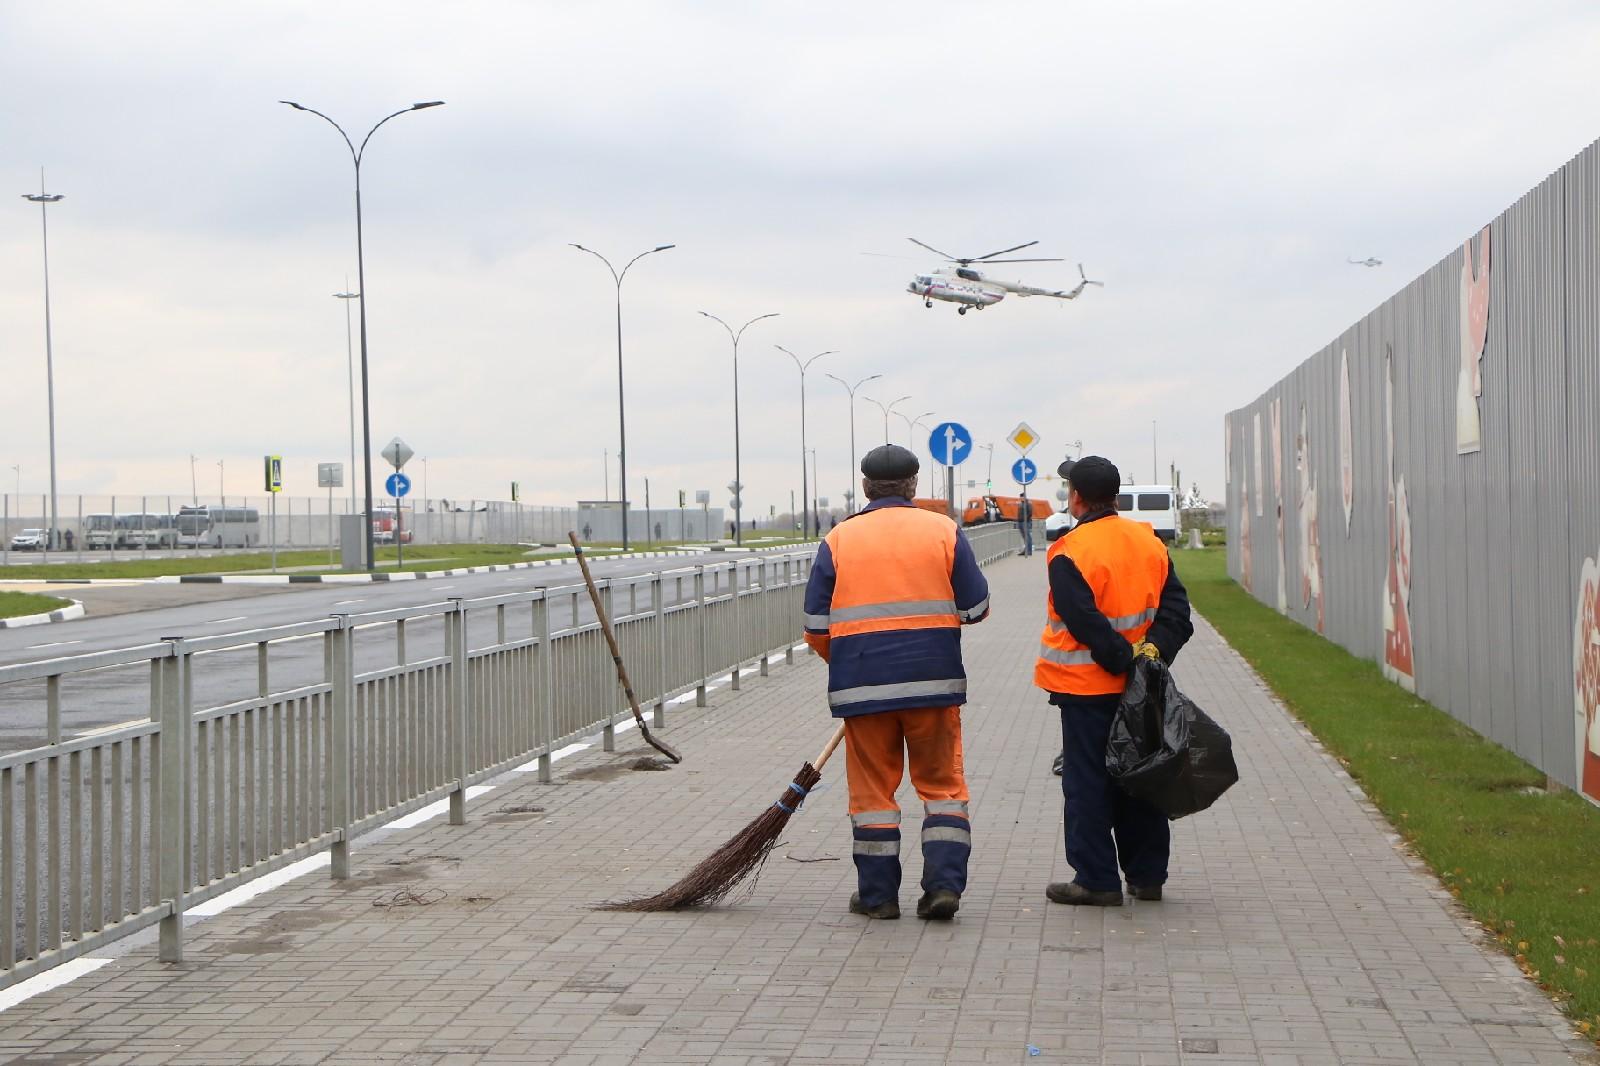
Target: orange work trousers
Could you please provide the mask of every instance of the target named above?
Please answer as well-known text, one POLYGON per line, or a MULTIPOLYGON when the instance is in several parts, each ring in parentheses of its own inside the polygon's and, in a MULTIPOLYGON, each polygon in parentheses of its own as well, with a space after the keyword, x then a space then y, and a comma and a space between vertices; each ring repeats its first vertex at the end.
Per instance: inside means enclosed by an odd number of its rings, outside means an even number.
POLYGON ((858 828, 899 827, 899 807, 894 797, 904 774, 907 753, 912 784, 924 804, 946 801, 967 802, 970 798, 964 775, 959 706, 882 711, 845 718, 845 733, 849 812, 858 828), (856 821, 857 815, 888 811, 892 818, 856 821))

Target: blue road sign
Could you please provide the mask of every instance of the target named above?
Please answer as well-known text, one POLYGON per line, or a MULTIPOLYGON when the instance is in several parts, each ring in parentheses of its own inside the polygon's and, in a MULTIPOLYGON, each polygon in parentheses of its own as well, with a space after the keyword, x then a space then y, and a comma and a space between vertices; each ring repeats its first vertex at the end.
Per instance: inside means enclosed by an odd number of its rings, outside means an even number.
POLYGON ((411 478, 400 472, 395 472, 388 477, 385 483, 386 491, 391 497, 398 498, 404 497, 409 493, 411 486, 411 478))
POLYGON ((931 432, 929 445, 930 453, 935 462, 944 466, 960 465, 970 455, 972 448, 972 436, 965 426, 952 422, 944 422, 935 427, 931 432))
POLYGON ((1014 479, 1018 484, 1025 486, 1034 482, 1038 473, 1037 464, 1026 458, 1021 458, 1012 465, 1011 472, 1014 479))

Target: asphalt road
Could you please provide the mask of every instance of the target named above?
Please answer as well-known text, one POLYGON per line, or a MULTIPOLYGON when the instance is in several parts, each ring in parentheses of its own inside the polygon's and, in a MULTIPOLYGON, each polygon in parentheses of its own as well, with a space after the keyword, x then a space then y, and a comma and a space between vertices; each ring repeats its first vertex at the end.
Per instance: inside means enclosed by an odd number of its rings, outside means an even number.
MULTIPOLYGON (((452 597, 475 598, 545 587, 581 585, 581 575, 574 563, 519 570, 416 581, 363 584, 116 586, 80 594, 92 612, 84 620, 0 631, 0 666, 138 646, 168 637, 206 637, 308 621, 339 613, 357 614, 438 603, 452 597), (143 597, 162 605, 136 610, 143 597), (106 610, 101 613, 91 602, 98 594, 106 610)), ((148 666, 141 665, 69 675, 61 683, 63 733, 67 736, 147 717, 150 685, 148 666)), ((197 709, 257 695, 258 661, 254 647, 197 656, 192 675, 194 705, 197 709)), ((40 680, 0 686, 0 752, 22 750, 45 742, 45 687, 40 680)), ((275 643, 269 655, 269 683, 273 692, 323 679, 323 652, 320 638, 275 643)), ((711 553, 675 558, 593 560, 590 567, 597 577, 630 575, 738 560, 779 560, 783 553, 711 553)), ((397 661, 393 625, 384 623, 356 632, 357 671, 379 669, 397 661)), ((444 653, 444 626, 438 617, 407 623, 406 656, 412 661, 444 653)), ((468 644, 475 649, 497 639, 494 612, 485 610, 469 617, 468 644)), ((531 611, 507 611, 507 636, 514 640, 531 634, 531 611)), ((575 602, 565 596, 552 602, 551 627, 569 625, 575 602)), ((668 582, 665 595, 668 605, 693 597, 692 579, 668 582)), ((585 595, 575 603, 580 621, 594 617, 585 595)), ((647 587, 638 589, 638 609, 648 608, 647 587)))

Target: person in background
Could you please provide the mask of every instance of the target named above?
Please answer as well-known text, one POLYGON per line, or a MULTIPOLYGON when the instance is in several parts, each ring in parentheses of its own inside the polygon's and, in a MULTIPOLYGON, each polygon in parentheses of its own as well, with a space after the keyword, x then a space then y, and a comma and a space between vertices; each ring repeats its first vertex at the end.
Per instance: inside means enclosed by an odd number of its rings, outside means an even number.
POLYGON ((1112 722, 1135 657, 1146 656, 1171 663, 1194 631, 1186 591, 1174 572, 1165 547, 1148 525, 1119 516, 1114 505, 1122 481, 1116 466, 1101 456, 1080 459, 1070 470, 1068 506, 1078 524, 1051 545, 1048 554, 1047 616, 1035 669, 1035 684, 1049 693, 1049 702, 1060 710, 1063 741, 1063 785, 1066 856, 1076 875, 1073 881, 1049 884, 1045 893, 1050 901, 1070 905, 1121 906, 1123 899, 1121 871, 1135 900, 1159 901, 1169 872, 1170 832, 1166 816, 1153 805, 1124 794, 1109 777, 1104 760, 1112 722))

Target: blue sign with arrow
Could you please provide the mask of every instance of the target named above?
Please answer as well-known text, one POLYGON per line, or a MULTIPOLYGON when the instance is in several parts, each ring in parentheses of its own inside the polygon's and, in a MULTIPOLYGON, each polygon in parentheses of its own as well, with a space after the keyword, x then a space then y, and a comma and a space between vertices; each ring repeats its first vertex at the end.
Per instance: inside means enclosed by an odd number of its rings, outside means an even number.
POLYGON ((1021 458, 1014 463, 1011 469, 1012 476, 1018 484, 1026 486, 1034 482, 1038 474, 1037 464, 1026 458, 1021 458))
POLYGON ((953 466, 961 464, 970 455, 972 448, 972 436, 967 428, 958 423, 944 422, 935 427, 931 432, 929 444, 930 453, 935 462, 943 466, 953 466))
POLYGON ((411 479, 406 475, 397 471, 389 476, 385 483, 386 491, 390 496, 398 499, 407 495, 411 488, 411 479))

